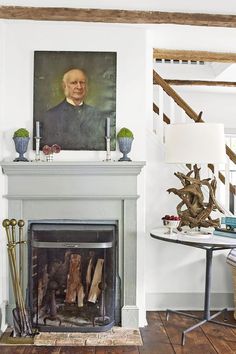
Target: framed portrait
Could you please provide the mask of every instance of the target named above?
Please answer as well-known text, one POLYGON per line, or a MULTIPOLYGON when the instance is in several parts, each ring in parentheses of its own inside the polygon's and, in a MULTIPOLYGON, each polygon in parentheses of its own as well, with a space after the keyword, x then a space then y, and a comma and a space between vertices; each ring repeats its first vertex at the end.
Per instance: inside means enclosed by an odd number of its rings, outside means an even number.
POLYGON ((34 129, 36 125, 36 121, 40 121, 40 135, 41 137, 40 146, 58 144, 64 150, 106 150, 106 143, 105 138, 107 131, 107 122, 110 121, 111 150, 115 150, 116 144, 116 52, 83 52, 61 51, 34 51, 34 129))

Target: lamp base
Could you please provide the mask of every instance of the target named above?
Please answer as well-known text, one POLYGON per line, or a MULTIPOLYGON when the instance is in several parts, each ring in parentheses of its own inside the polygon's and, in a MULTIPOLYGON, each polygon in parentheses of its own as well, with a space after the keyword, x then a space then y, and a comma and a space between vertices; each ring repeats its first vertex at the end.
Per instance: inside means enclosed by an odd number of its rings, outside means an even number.
POLYGON ((220 223, 220 218, 214 219, 210 215, 213 210, 218 210, 223 213, 224 212, 220 207, 216 200, 215 195, 217 184, 215 176, 212 180, 210 178, 204 179, 200 179, 200 168, 195 164, 192 170, 185 174, 178 172, 174 174, 181 182, 183 188, 177 189, 175 188, 171 188, 167 190, 169 193, 173 193, 181 198, 181 202, 177 206, 177 213, 181 220, 177 230, 182 231, 182 226, 186 226, 191 229, 204 227, 202 228, 217 227, 220 223), (203 186, 208 189, 209 198, 208 202, 204 201, 204 194, 202 190, 203 186))
POLYGON ((187 231, 183 231, 180 233, 185 235, 185 236, 201 238, 211 238, 213 236, 212 232, 202 231, 189 230, 187 231))

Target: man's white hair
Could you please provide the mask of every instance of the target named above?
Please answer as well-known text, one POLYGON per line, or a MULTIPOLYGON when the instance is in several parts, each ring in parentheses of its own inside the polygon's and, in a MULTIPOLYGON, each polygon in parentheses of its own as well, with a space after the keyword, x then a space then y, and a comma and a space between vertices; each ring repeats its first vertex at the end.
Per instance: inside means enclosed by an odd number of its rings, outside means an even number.
POLYGON ((65 72, 63 76, 62 81, 65 85, 66 84, 68 80, 68 76, 69 76, 71 72, 76 71, 78 71, 84 74, 86 80, 86 84, 88 80, 86 72, 82 69, 76 68, 72 68, 74 69, 71 69, 65 72))
POLYGON ((88 85, 88 81, 86 72, 82 69, 77 68, 73 68, 64 73, 62 80, 62 85, 64 92, 65 97, 69 98, 69 90, 67 86, 67 85, 69 78, 68 78, 71 73, 75 71, 79 72, 84 74, 86 83, 86 93, 87 95, 88 88, 87 83, 88 85))

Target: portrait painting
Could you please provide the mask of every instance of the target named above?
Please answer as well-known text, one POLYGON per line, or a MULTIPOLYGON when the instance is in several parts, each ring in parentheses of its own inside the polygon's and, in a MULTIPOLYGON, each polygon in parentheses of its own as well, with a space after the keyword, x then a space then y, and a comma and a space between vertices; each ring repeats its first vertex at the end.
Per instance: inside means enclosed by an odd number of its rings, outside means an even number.
POLYGON ((83 52, 61 51, 34 51, 34 137, 36 122, 40 121, 40 146, 58 144, 62 150, 106 150, 106 137, 108 130, 111 138, 111 150, 115 150, 116 144, 116 52, 83 52), (109 129, 106 127, 109 122, 109 129))

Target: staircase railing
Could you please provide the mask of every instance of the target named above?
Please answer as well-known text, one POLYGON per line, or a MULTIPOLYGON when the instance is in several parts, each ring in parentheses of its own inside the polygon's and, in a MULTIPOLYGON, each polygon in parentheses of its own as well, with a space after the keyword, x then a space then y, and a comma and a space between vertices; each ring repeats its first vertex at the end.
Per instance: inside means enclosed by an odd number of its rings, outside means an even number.
MULTIPOLYGON (((153 85, 159 85, 164 91, 185 113, 188 117, 196 122, 205 122, 201 117, 201 113, 197 114, 183 99, 155 70, 153 70, 153 85)), ((210 164, 209 163, 208 167, 213 174, 215 174, 216 178, 225 185, 225 207, 232 212, 234 212, 230 207, 230 203, 232 206, 232 196, 234 200, 234 198, 236 195, 236 187, 230 183, 228 178, 229 174, 229 171, 225 170, 225 175, 217 170, 214 165, 210 164)), ((153 111, 157 114, 162 116, 161 120, 166 124, 170 124, 171 120, 164 112, 163 106, 163 102, 159 102, 159 105, 162 105, 160 109, 157 104, 153 102, 153 111)), ((226 153, 229 159, 236 165, 236 155, 228 145, 226 145, 226 153)), ((160 129, 161 133, 165 130, 160 129)))

